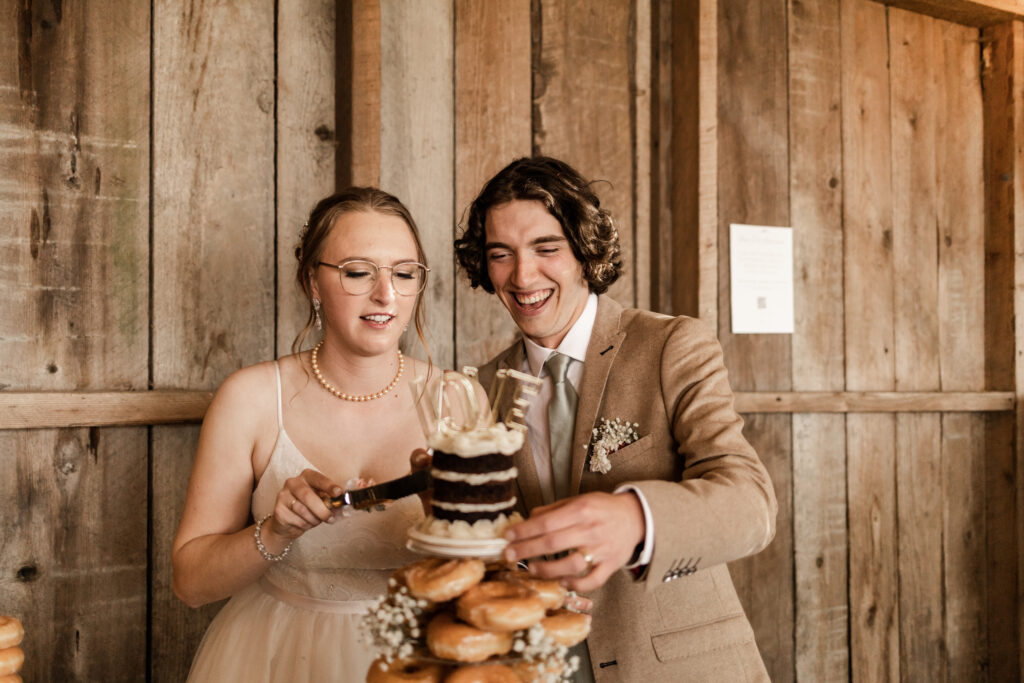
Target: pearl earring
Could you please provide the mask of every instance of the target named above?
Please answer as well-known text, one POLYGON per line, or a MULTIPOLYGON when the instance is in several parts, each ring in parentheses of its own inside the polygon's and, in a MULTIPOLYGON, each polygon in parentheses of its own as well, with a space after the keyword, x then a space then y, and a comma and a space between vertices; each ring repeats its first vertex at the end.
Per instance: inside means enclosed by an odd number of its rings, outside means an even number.
POLYGON ((319 299, 314 297, 312 303, 314 309, 315 317, 315 325, 317 330, 322 330, 322 321, 320 313, 321 303, 319 299))

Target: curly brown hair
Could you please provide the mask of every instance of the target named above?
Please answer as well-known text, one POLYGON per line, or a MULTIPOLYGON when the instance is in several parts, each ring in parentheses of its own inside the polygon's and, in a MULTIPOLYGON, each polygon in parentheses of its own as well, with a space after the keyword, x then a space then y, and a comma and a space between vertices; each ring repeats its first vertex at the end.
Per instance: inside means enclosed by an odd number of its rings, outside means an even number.
POLYGON ((485 250, 487 214, 491 208, 515 200, 539 200, 559 222, 575 257, 582 264, 584 277, 591 292, 602 294, 621 274, 620 246, 618 234, 609 212, 601 208, 599 199, 591 188, 592 184, 566 163, 549 156, 517 158, 488 181, 470 206, 462 234, 455 242, 455 253, 459 264, 466 273, 473 288, 482 287, 488 294, 495 291, 488 273, 485 250))

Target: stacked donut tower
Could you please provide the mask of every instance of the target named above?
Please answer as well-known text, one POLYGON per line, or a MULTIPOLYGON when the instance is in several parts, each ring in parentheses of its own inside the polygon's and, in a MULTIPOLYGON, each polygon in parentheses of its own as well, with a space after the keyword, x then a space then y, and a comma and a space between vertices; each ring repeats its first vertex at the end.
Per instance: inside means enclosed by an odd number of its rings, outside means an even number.
POLYGON ((577 658, 568 656, 569 648, 585 639, 590 629, 590 616, 570 609, 571 595, 558 581, 544 580, 494 559, 495 541, 518 516, 512 513, 515 469, 511 464, 513 453, 521 446, 525 428, 519 421, 525 413, 526 395, 536 392, 536 378, 513 371, 500 371, 490 401, 492 407, 484 417, 476 408, 474 388, 467 377, 474 373, 468 367, 462 373, 445 373, 433 413, 420 415, 435 455, 435 494, 444 493, 441 506, 436 505, 419 530, 479 540, 491 557, 465 556, 465 545, 459 545, 458 556, 445 556, 444 545, 430 546, 432 556, 398 569, 389 580, 388 590, 364 618, 364 630, 380 655, 368 671, 367 683, 556 683, 567 679, 578 667, 577 658), (454 395, 461 403, 461 414, 471 417, 456 423, 445 403, 454 395), (498 422, 498 411, 504 399, 511 406, 503 422, 498 422), (479 447, 480 443, 500 444, 494 453, 479 447), (458 478, 458 488, 443 485, 458 478), (462 471, 468 476, 456 477, 450 473, 462 471))
POLYGON ((568 648, 584 640, 590 631, 590 616, 566 608, 568 593, 557 581, 537 579, 527 572, 473 558, 427 558, 397 570, 389 582, 389 592, 366 617, 367 630, 382 653, 368 672, 367 683, 509 683, 561 681, 579 667, 575 658, 567 658, 568 648))
POLYGON ((0 616, 0 683, 22 683, 22 678, 19 674, 24 661, 24 653, 20 646, 24 636, 24 630, 22 624, 17 618, 10 616, 0 616))

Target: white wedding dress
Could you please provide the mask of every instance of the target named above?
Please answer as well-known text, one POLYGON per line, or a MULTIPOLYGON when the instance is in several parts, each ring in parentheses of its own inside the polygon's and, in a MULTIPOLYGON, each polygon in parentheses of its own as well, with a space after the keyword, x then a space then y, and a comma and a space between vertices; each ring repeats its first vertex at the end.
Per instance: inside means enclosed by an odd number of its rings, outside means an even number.
MULTIPOLYGON (((360 621, 370 604, 386 590, 387 577, 394 569, 418 558, 405 548, 406 530, 424 517, 419 497, 413 496, 398 500, 383 511, 361 512, 317 526, 294 541, 286 559, 272 564, 260 581, 236 593, 213 620, 196 653, 188 682, 346 682, 361 683, 375 654, 361 632, 360 621)), ((257 520, 270 513, 284 480, 312 467, 284 430, 281 408, 281 382, 278 368, 278 439, 267 467, 252 496, 252 516, 257 520)))

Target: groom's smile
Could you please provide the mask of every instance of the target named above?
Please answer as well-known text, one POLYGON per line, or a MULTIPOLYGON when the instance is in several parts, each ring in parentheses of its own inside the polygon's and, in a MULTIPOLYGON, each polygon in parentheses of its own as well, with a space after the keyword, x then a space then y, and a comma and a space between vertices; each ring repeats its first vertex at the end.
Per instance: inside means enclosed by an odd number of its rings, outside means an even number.
POLYGON ((589 287, 584 279, 582 266, 575 256, 558 220, 537 200, 513 200, 491 208, 487 215, 485 248, 488 273, 496 293, 524 334, 542 346, 555 349, 583 311, 589 294, 589 287))

